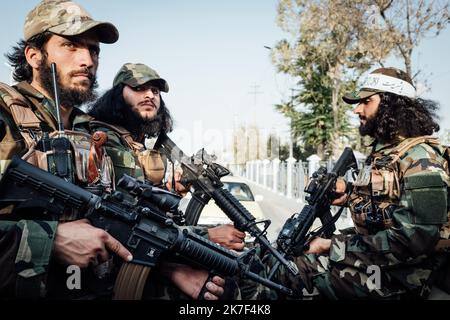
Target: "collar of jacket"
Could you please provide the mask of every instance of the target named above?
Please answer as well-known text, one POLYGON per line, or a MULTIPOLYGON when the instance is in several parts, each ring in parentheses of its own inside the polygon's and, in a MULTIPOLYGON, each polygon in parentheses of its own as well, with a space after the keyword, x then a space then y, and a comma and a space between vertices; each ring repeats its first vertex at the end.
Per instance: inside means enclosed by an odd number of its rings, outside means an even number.
MULTIPOLYGON (((53 99, 49 99, 45 96, 39 91, 27 82, 24 81, 19 83, 15 86, 20 93, 28 97, 34 98, 44 106, 47 112, 49 112, 53 117, 56 124, 56 111, 53 99)), ((78 108, 73 106, 70 117, 72 124, 74 128, 78 126, 83 126, 94 119, 78 108)))
POLYGON ((402 141, 406 139, 406 138, 402 136, 397 136, 396 139, 390 142, 385 142, 383 143, 376 140, 371 144, 373 147, 373 152, 371 153, 380 153, 387 154, 392 149, 402 142, 402 141))

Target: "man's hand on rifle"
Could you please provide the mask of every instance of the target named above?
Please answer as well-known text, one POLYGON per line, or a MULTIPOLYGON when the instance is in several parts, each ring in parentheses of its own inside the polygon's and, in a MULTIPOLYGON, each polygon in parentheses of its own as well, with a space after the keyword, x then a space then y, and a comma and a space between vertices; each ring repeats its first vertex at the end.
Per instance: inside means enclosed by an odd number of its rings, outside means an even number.
POLYGON ((225 224, 227 225, 222 225, 212 228, 208 228, 208 238, 209 240, 218 244, 228 249, 240 251, 244 249, 245 244, 244 242, 246 234, 242 232, 237 229, 231 224, 225 224))
POLYGON ((161 269, 164 275, 168 276, 175 285, 183 292, 194 299, 217 300, 223 295, 224 291, 223 286, 225 285, 225 281, 223 278, 216 276, 210 281, 206 282, 209 277, 209 272, 202 269, 196 269, 184 264, 167 263, 163 263, 161 269), (202 298, 199 295, 205 285, 207 290, 202 298))
POLYGON ((132 254, 118 241, 105 231, 101 229, 93 227, 87 219, 82 219, 71 222, 61 223, 57 227, 54 245, 54 251, 59 261, 67 265, 76 265, 82 268, 86 268, 91 263, 104 262, 109 259, 109 252, 113 252, 126 261, 132 261, 132 254))
POLYGON ((330 239, 318 238, 320 237, 313 239, 309 244, 309 250, 304 253, 319 254, 325 254, 329 253, 331 245, 331 241, 330 239))
MULTIPOLYGON (((175 180, 175 186, 174 190, 183 197, 188 193, 188 190, 181 184, 182 174, 183 173, 181 168, 179 168, 175 170, 175 176, 174 174, 175 180)), ((172 183, 173 179, 171 174, 166 184, 166 186, 167 190, 172 191, 172 183)))
POLYGON ((346 203, 348 196, 346 193, 347 186, 347 182, 343 179, 342 178, 338 178, 336 181, 336 188, 335 193, 338 194, 342 194, 337 198, 333 200, 332 204, 335 205, 343 205, 346 203))

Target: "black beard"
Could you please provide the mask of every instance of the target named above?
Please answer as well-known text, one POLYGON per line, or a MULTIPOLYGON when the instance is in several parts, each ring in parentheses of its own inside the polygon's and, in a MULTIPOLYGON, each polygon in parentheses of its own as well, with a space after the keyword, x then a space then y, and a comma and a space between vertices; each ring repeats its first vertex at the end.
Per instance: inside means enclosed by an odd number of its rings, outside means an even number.
POLYGON ((359 131, 362 136, 366 136, 367 135, 371 137, 375 137, 375 134, 377 126, 377 118, 376 116, 372 116, 374 117, 367 118, 365 124, 361 124, 359 128, 359 131))
POLYGON ((157 115, 154 119, 150 120, 146 119, 144 121, 141 117, 142 121, 140 125, 140 131, 146 135, 146 137, 156 137, 161 131, 163 126, 163 122, 162 115, 158 114, 157 115))
POLYGON ((139 140, 142 136, 149 137, 156 137, 161 131, 163 127, 164 121, 164 116, 162 111, 161 113, 162 107, 160 107, 158 111, 156 116, 152 119, 143 119, 139 112, 133 111, 131 106, 127 105, 126 112, 127 113, 124 127, 133 134, 133 136, 139 140))
MULTIPOLYGON (((92 80, 91 85, 88 90, 83 90, 72 88, 68 88, 64 86, 61 82, 59 74, 57 78, 57 82, 59 89, 59 98, 61 106, 74 107, 79 107, 84 104, 93 101, 97 98, 97 94, 95 90, 98 86, 97 80, 95 76, 92 80)), ((42 69, 39 75, 40 80, 43 86, 51 96, 54 100, 54 90, 52 78, 52 73, 46 57, 44 57, 41 63, 42 69)))

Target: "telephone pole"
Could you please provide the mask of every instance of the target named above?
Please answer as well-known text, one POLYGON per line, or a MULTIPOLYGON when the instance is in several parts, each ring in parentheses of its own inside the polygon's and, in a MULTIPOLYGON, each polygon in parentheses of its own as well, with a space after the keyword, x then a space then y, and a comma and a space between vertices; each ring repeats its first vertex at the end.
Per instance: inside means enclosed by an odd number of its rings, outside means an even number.
POLYGON ((263 93, 264 92, 257 90, 261 87, 260 86, 255 84, 250 87, 253 89, 249 94, 254 96, 253 97, 254 102, 252 115, 253 119, 253 121, 256 125, 257 101, 257 96, 263 93))
POLYGON ((252 120, 254 128, 255 133, 256 145, 256 158, 259 159, 260 157, 259 151, 260 147, 260 138, 259 127, 258 127, 256 122, 257 106, 257 96, 263 93, 264 92, 257 90, 261 87, 260 86, 256 84, 255 84, 250 87, 253 89, 249 94, 253 95, 254 103, 253 109, 252 112, 252 120))
MULTIPOLYGON (((290 126, 289 131, 290 129, 289 136, 289 158, 293 158, 294 156, 293 150, 294 138, 292 122, 292 118, 290 118, 290 126)), ((293 106, 294 104, 294 93, 295 89, 291 88, 291 102, 293 106)))

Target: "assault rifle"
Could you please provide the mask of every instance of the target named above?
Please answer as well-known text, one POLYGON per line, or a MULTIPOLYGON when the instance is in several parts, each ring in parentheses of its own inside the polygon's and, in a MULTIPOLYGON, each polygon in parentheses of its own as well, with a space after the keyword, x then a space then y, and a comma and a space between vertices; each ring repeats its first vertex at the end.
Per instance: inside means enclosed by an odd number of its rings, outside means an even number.
MULTIPOLYGON (((177 161, 181 166, 183 170, 183 178, 180 182, 186 187, 191 187, 193 203, 201 210, 195 210, 196 217, 188 216, 186 218, 187 223, 194 225, 197 223, 202 207, 212 198, 220 209, 224 212, 233 223, 236 228, 242 231, 247 232, 265 249, 269 251, 275 258, 288 268, 292 274, 296 275, 299 272, 293 262, 285 259, 281 253, 272 247, 266 236, 266 230, 270 224, 270 220, 257 222, 254 216, 227 190, 223 188, 223 184, 220 179, 230 173, 226 168, 214 162, 215 159, 203 150, 199 151, 195 156, 189 157, 164 133, 162 131, 155 144, 154 149, 166 155, 173 164, 177 161), (264 229, 262 230, 257 226, 264 222, 264 229)), ((187 212, 191 209, 188 207, 187 212)))
POLYGON ((237 275, 248 278, 285 294, 291 295, 293 291, 258 275, 251 271, 249 267, 255 251, 249 251, 239 256, 232 252, 206 239, 179 227, 162 211, 154 207, 137 206, 124 200, 123 194, 106 194, 100 197, 15 157, 6 170, 0 182, 0 208, 14 204, 15 212, 29 211, 33 209, 40 209, 47 218, 57 217, 65 213, 69 209, 74 209, 83 214, 94 226, 105 230, 124 245, 133 255, 134 259, 132 263, 153 267, 158 264, 162 256, 174 257, 188 263, 211 271, 220 276, 232 276, 237 275))
MULTIPOLYGON (((279 234, 277 240, 277 248, 286 256, 300 256, 307 249, 310 242, 313 238, 319 235, 326 238, 331 237, 335 230, 335 223, 343 211, 343 206, 333 217, 331 213, 331 203, 336 198, 335 187, 337 179, 345 175, 348 170, 353 169, 357 169, 357 163, 355 157, 351 148, 346 148, 332 169, 329 173, 325 167, 321 167, 313 174, 311 179, 304 191, 310 194, 306 199, 307 203, 303 208, 301 212, 295 214, 286 221, 279 234), (308 232, 316 218, 321 219, 322 227, 313 232, 308 232)), ((276 263, 269 274, 270 279, 280 264, 276 263)))
POLYGON ((128 175, 124 174, 117 184, 117 186, 125 190, 137 199, 138 199, 137 206, 150 207, 156 206, 159 210, 160 209, 169 214, 172 219, 179 225, 185 224, 183 212, 179 211, 179 205, 181 197, 164 189, 159 188, 152 185, 150 183, 141 181, 128 175))

